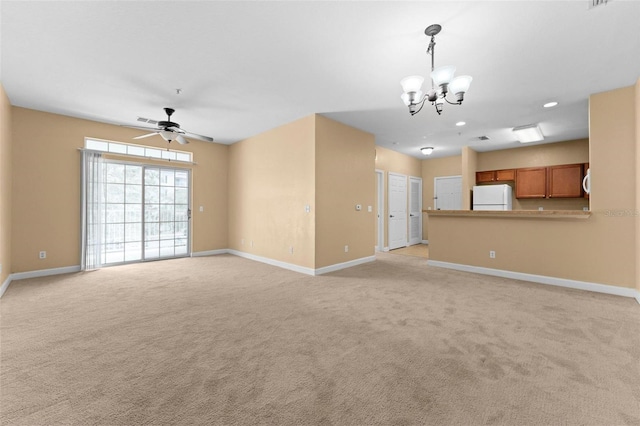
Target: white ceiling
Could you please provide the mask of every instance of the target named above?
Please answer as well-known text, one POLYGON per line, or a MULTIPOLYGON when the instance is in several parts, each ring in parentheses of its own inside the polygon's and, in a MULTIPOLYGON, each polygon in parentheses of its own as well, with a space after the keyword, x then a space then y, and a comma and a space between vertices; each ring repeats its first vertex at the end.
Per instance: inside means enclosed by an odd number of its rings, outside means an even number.
POLYGON ((218 143, 230 144, 316 112, 374 134, 378 145, 420 158, 419 147, 435 146, 433 157, 457 155, 463 145, 481 152, 517 146, 510 128, 539 122, 547 143, 588 137, 588 95, 634 84, 640 75, 640 1, 616 0, 590 10, 587 0, 559 1, 429 1, 417 2, 383 1, 372 2, 216 1, 101 1, 1 1, 1 80, 13 105, 110 123, 135 125, 138 116, 164 120, 163 106, 172 106, 177 110, 173 117, 185 130, 214 137, 218 143), (457 75, 468 74, 474 78, 462 106, 446 105, 440 117, 430 105, 413 118, 400 99, 400 79, 413 74, 429 75, 431 58, 425 53, 428 42, 423 29, 436 22, 444 27, 436 39, 436 66, 457 65, 457 75), (542 104, 553 99, 561 103, 553 109, 542 109, 542 104), (483 135, 490 136, 489 142, 476 140, 483 135), (460 120, 467 121, 464 127, 454 126, 460 120))

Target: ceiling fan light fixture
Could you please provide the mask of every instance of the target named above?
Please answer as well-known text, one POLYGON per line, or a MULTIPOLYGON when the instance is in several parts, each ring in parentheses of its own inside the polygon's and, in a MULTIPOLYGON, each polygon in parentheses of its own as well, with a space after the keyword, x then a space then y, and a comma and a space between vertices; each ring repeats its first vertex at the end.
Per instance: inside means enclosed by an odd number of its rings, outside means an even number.
POLYGON ((166 130, 162 130, 158 133, 168 142, 170 142, 174 140, 175 139, 175 135, 174 132, 166 130))
POLYGON ((516 127, 512 129, 517 139, 521 143, 525 143, 538 142, 544 140, 544 137, 537 123, 528 125, 516 127))

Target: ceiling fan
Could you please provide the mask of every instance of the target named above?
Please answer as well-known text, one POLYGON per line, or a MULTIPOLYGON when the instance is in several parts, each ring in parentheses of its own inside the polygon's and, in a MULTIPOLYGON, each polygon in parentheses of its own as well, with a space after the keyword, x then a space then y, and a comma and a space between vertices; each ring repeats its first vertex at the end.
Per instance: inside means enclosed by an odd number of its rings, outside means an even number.
POLYGON ((186 130, 181 129, 178 123, 171 121, 171 117, 175 110, 171 108, 165 107, 164 110, 167 115, 167 121, 159 121, 138 117, 138 121, 144 122, 157 125, 157 128, 144 127, 138 126, 124 126, 130 128, 144 130, 148 130, 153 132, 133 138, 134 139, 140 139, 150 137, 158 134, 169 143, 174 140, 181 144, 186 144, 190 142, 184 136, 191 138, 209 142, 214 142, 213 138, 185 131, 186 130))

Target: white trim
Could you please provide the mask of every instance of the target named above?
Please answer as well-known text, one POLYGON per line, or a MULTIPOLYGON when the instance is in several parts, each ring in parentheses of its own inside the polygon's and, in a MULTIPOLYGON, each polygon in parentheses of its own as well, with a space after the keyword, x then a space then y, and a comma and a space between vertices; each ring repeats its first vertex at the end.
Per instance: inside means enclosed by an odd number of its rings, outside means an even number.
POLYGON ((422 240, 421 243, 424 244, 428 245, 429 243, 429 241, 427 240, 422 240))
POLYGON ((12 280, 12 276, 13 275, 9 274, 6 279, 5 281, 0 288, 0 298, 2 297, 8 288, 12 280))
POLYGON ((229 249, 227 253, 234 255, 274 266, 300 273, 313 276, 319 275, 335 271, 370 262, 375 260, 375 255, 367 257, 328 266, 316 269, 309 268, 256 255, 231 249, 229 249))
POLYGON ((309 275, 315 275, 315 270, 311 268, 304 267, 297 265, 272 259, 252 254, 231 249, 229 249, 227 253, 241 257, 278 267, 309 275))
POLYGON ((383 248, 383 252, 389 252, 390 250, 390 249, 388 246, 383 248))
POLYGON ((191 257, 200 257, 216 255, 224 254, 228 254, 230 250, 226 249, 218 249, 214 250, 210 250, 206 251, 194 252, 191 253, 191 257))
POLYGON ((636 301, 640 304, 640 290, 637 290, 635 296, 636 301))
POLYGON ((385 171, 377 168, 375 171, 376 175, 376 189, 378 198, 378 202, 376 206, 376 211, 377 219, 376 217, 377 239, 377 246, 379 251, 383 251, 385 236, 384 228, 385 220, 385 171))
POLYGON ((344 269, 362 264, 371 262, 376 260, 375 255, 353 260, 324 267, 315 269, 315 275, 319 275, 344 269))
POLYGON ((500 277, 528 281, 543 284, 602 293, 626 297, 638 297, 640 293, 634 289, 610 285, 573 280, 554 277, 530 274, 511 271, 466 265, 433 260, 428 260, 427 265, 432 266, 500 277))
POLYGON ((420 244, 422 238, 423 232, 423 216, 422 212, 423 206, 422 193, 423 195, 423 181, 421 177, 409 176, 408 185, 408 215, 409 213, 408 222, 408 240, 410 245, 420 244), (418 199, 419 203, 418 209, 419 231, 419 237, 412 239, 411 236, 411 217, 412 192, 411 187, 412 181, 417 181, 419 186, 418 199))
POLYGON ((75 265, 77 266, 72 266, 56 268, 21 272, 12 274, 12 280, 16 280, 48 276, 63 274, 73 273, 82 271, 80 265, 75 265))

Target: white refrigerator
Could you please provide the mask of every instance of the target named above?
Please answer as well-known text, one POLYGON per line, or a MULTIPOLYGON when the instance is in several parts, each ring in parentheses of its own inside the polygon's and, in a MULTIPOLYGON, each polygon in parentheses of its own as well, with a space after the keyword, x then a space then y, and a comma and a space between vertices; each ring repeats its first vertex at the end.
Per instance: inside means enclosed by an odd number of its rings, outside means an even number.
POLYGON ((504 184, 494 185, 473 186, 473 210, 512 210, 512 190, 511 186, 504 184))

